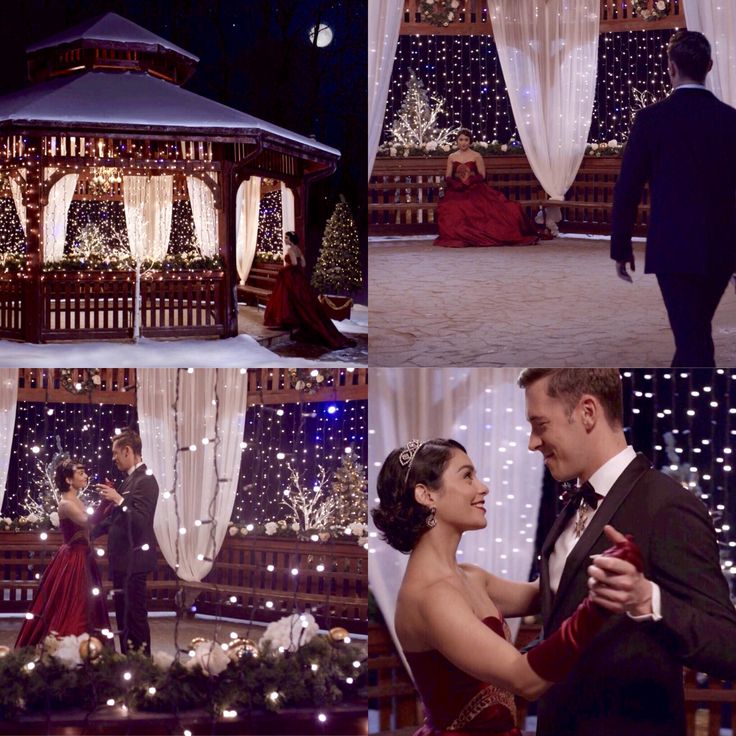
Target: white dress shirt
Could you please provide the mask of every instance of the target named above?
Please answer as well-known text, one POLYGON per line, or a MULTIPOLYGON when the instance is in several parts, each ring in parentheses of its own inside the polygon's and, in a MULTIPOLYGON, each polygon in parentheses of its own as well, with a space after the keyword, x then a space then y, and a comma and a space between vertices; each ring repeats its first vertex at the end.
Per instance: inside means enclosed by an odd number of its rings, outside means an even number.
MULTIPOLYGON (((598 508, 602 506, 609 491, 629 464, 636 458, 636 453, 632 446, 628 446, 610 459, 591 475, 589 482, 597 494, 603 497, 599 501, 598 508)), ((575 519, 574 515, 556 541, 549 560, 549 573, 550 587, 553 593, 557 592, 567 558, 579 539, 574 533, 575 519)), ((635 620, 657 620, 661 619, 660 592, 658 586, 652 582, 652 608, 653 614, 642 616, 630 616, 635 620)), ((597 511, 597 509, 588 508, 586 528, 597 511)))

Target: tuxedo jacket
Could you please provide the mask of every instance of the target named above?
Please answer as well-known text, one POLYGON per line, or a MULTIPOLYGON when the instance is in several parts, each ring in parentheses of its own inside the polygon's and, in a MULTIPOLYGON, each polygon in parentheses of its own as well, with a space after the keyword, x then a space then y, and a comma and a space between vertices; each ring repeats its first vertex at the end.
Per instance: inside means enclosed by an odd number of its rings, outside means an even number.
POLYGON ((153 522, 159 491, 157 482, 153 475, 147 475, 145 463, 139 467, 124 480, 118 491, 123 497, 123 502, 118 506, 109 502, 97 510, 102 519, 93 529, 92 534, 93 538, 104 534, 108 534, 108 550, 110 573, 132 573, 149 572, 156 568, 157 550, 153 522), (149 545, 147 550, 142 549, 143 545, 149 545))
POLYGON ((647 273, 689 273, 703 275, 733 272, 736 264, 736 109, 721 102, 706 89, 688 88, 676 90, 665 100, 639 111, 625 149, 620 174, 615 186, 612 219, 611 257, 617 261, 628 260, 632 254, 631 237, 637 210, 645 184, 649 181, 651 207, 648 228, 645 267, 647 273))
POLYGON ((652 468, 647 458, 639 453, 613 485, 566 561, 556 595, 549 588, 549 559, 556 540, 571 517, 570 511, 562 510, 542 547, 540 566, 540 586, 545 637, 554 633, 588 593, 587 580, 590 555, 600 553, 611 545, 602 530, 606 523, 634 537, 642 552, 645 576, 660 586, 662 621, 637 622, 624 615, 612 615, 599 634, 584 651, 567 679, 551 687, 538 703, 538 736, 685 736, 685 724, 682 665, 723 678, 736 678, 736 614, 721 570, 716 539, 711 520, 703 503, 671 478, 652 468))

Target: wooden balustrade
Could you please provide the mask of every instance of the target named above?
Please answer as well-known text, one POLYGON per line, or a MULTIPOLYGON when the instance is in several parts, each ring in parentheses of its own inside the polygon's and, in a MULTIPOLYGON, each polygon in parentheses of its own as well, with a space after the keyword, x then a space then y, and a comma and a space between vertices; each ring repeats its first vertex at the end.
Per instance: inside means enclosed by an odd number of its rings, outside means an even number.
MULTIPOLYGON (((42 317, 41 340, 78 340, 83 332, 85 339, 123 339, 133 337, 135 277, 132 272, 122 271, 98 272, 56 271, 42 274, 41 281, 42 317)), ((147 274, 141 279, 141 334, 145 336, 188 337, 221 336, 225 330, 226 279, 223 273, 210 271, 188 272, 155 272, 147 274)))
MULTIPOLYGON (((247 621, 268 622, 290 614, 295 608, 303 612, 309 606, 321 627, 343 626, 353 633, 367 633, 367 552, 354 541, 329 541, 325 543, 266 536, 226 536, 212 570, 202 583, 177 585, 176 577, 159 550, 158 567, 148 578, 148 602, 150 610, 174 611, 179 600, 191 614, 193 605, 198 613, 226 616, 247 621), (319 565, 325 566, 323 571, 316 570, 319 565), (177 598, 178 587, 183 589, 177 598), (229 601, 235 595, 236 603, 229 601)), ((40 576, 62 541, 61 534, 53 530, 43 542, 39 532, 0 532, 0 613, 22 613, 30 607, 40 576)), ((107 580, 107 555, 97 558, 106 591, 112 587, 107 580)), ((103 539, 96 546, 104 548, 103 539)))
MULTIPOLYGON (((287 368, 253 368, 247 370, 247 401, 249 406, 264 404, 268 405, 285 403, 368 400, 368 370, 364 368, 349 370, 342 368, 324 368, 319 370, 325 375, 325 386, 315 394, 306 395, 291 386, 291 379, 287 368)), ((18 401, 114 404, 136 405, 137 376, 135 368, 99 368, 99 383, 92 392, 71 393, 63 386, 61 369, 18 368, 18 401)), ((88 379, 87 369, 71 369, 71 383, 80 382, 84 385, 88 379)))
POLYGON ((0 273, 0 338, 23 339, 23 320, 24 312, 23 308, 24 286, 25 277, 17 273, 0 273))
MULTIPOLYGON (((371 235, 408 235, 437 232, 436 208, 443 189, 446 159, 437 157, 410 157, 406 158, 378 157, 375 163, 369 185, 369 231, 371 235)), ((620 157, 597 158, 588 156, 584 160, 561 208, 564 219, 559 223, 561 231, 609 234, 613 201, 613 191, 620 167, 620 157)), ((510 199, 519 202, 532 218, 548 197, 534 175, 525 156, 493 156, 484 158, 488 183, 510 199)), ((649 193, 646 189, 640 206, 634 230, 637 235, 645 235, 649 211, 649 193)))
MULTIPOLYGON (((421 0, 405 0, 403 17, 400 31, 401 35, 468 35, 493 34, 492 24, 489 16, 487 0, 459 0, 455 18, 446 26, 435 26, 422 21, 421 10, 421 0)), ((600 33, 636 30, 655 30, 685 27, 685 14, 682 0, 669 0, 669 15, 663 18, 653 21, 642 20, 632 11, 631 0, 600 0, 600 33)), ((649 7, 653 5, 656 0, 649 0, 649 7)))

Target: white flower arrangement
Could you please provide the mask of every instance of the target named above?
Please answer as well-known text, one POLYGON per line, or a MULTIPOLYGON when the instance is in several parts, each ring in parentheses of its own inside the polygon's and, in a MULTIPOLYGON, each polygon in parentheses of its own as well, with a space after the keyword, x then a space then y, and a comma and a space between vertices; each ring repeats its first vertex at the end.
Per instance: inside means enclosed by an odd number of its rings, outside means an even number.
POLYGON ((158 650, 152 654, 152 661, 157 668, 162 671, 167 671, 172 665, 175 660, 174 656, 163 650, 158 650))
POLYGON ((199 667, 205 676, 217 676, 223 672, 232 661, 221 645, 211 640, 199 642, 194 647, 193 654, 188 661, 184 663, 184 667, 189 670, 199 667))
POLYGON ((669 14, 669 0, 656 0, 652 8, 648 8, 648 0, 632 0, 632 8, 637 15, 643 20, 648 21, 654 21, 659 20, 665 17, 669 14))
POLYGON ((60 524, 60 521, 58 512, 54 511, 49 514, 49 519, 53 527, 58 528, 60 524))
POLYGON ((261 639, 262 643, 269 642, 273 649, 280 652, 294 652, 307 643, 318 633, 319 628, 311 613, 301 614, 294 613, 269 624, 261 639))
POLYGON ((275 534, 278 530, 278 524, 272 521, 266 523, 264 529, 266 535, 271 536, 275 534))
POLYGON ((422 21, 435 26, 446 27, 456 18, 456 12, 459 7, 459 0, 422 0, 420 7, 422 21))
POLYGON ((68 669, 72 669, 82 664, 82 660, 80 652, 80 646, 82 642, 89 640, 90 635, 85 633, 78 636, 72 635, 61 637, 56 637, 53 632, 44 639, 43 647, 46 653, 50 655, 61 664, 68 669))

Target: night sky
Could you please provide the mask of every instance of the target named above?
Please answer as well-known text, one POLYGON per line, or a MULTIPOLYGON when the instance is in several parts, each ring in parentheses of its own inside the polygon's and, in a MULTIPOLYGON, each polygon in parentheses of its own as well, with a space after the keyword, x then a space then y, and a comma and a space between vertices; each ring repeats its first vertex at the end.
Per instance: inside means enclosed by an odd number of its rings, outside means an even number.
MULTIPOLYGON (((140 0, 15 0, 3 3, 4 22, 0 26, 0 95, 26 85, 25 47, 93 17, 112 10, 200 57, 196 73, 184 88, 304 135, 314 134, 319 141, 339 149, 342 155, 336 174, 312 187, 309 242, 317 244, 340 193, 345 194, 356 220, 362 243, 366 244, 367 36, 367 5, 365 0, 140 0), (317 22, 327 23, 334 31, 334 41, 326 48, 317 48, 309 42, 308 31, 317 22)), ((308 255, 311 264, 317 257, 315 248, 308 255)))

